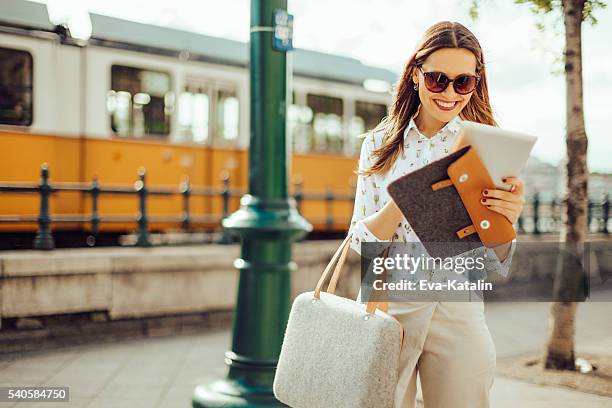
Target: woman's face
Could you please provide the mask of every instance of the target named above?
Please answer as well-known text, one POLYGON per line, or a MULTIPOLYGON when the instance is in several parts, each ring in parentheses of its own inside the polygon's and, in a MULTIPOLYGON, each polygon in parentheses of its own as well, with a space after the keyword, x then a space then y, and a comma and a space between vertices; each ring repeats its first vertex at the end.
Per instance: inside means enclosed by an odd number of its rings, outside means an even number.
MULTIPOLYGON (((467 104, 475 90, 466 95, 462 95, 455 92, 453 83, 449 83, 446 89, 440 93, 435 93, 431 92, 426 88, 422 72, 418 69, 414 69, 413 74, 413 82, 418 84, 418 91, 422 106, 420 110, 424 109, 429 116, 441 122, 448 122, 461 112, 467 104)), ((449 79, 453 79, 462 74, 476 75, 476 58, 472 52, 463 48, 442 48, 429 55, 421 67, 424 72, 440 72, 445 74, 449 79)))

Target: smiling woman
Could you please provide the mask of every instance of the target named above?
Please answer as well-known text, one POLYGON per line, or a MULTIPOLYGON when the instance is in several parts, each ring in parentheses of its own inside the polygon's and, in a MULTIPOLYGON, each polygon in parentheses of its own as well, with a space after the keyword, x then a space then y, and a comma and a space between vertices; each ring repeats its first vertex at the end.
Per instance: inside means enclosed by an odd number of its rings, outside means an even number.
MULTIPOLYGON (((388 247, 392 241, 417 243, 421 241, 388 193, 389 183, 408 173, 419 169, 449 154, 465 120, 496 126, 490 105, 484 57, 479 42, 467 28, 456 22, 440 22, 427 30, 413 54, 409 57, 396 88, 389 115, 363 141, 360 158, 354 212, 349 233, 352 237, 351 247, 368 259, 361 251, 361 242, 385 242, 388 247)), ((395 407, 415 407, 417 371, 420 377, 425 405, 434 408, 468 408, 489 406, 488 396, 495 374, 495 348, 483 315, 482 301, 445 301, 411 302, 395 301, 388 309, 407 330, 407 342, 401 353, 399 378, 395 393, 395 407)), ((506 177, 516 187, 514 192, 483 190, 481 203, 491 210, 504 214, 513 224, 522 210, 523 194, 522 182, 517 178, 506 177)), ((515 246, 512 242, 506 242, 479 255, 481 248, 473 254, 475 260, 482 256, 485 273, 497 272, 506 276, 515 246)), ((427 277, 432 284, 446 284, 443 268, 421 268, 415 274, 427 277)), ((435 213, 444 203, 431 202, 431 214, 414 214, 440 224, 439 214, 435 213)), ((415 243, 410 257, 420 256, 415 243)))

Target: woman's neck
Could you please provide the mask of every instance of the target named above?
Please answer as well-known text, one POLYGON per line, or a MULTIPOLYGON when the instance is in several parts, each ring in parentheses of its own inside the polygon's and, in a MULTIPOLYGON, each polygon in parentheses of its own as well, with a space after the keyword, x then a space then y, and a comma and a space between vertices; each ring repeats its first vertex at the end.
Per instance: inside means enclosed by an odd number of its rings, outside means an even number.
POLYGON ((429 138, 433 136, 441 129, 447 124, 438 120, 429 115, 422 107, 419 110, 418 114, 415 118, 415 123, 421 133, 425 136, 429 138))

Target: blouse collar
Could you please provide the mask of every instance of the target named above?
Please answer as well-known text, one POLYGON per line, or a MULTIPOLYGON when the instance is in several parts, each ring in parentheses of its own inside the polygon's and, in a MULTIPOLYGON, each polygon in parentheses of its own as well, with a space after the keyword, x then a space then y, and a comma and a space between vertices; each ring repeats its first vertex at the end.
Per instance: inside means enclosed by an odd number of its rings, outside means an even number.
POLYGON ((404 135, 404 139, 407 143, 407 136, 409 131, 414 127, 420 139, 428 139, 432 140, 437 138, 444 133, 449 132, 455 135, 461 130, 463 120, 457 115, 452 119, 432 137, 428 138, 421 133, 416 124, 414 118, 417 117, 421 107, 420 103, 416 112, 411 118, 409 123, 405 130, 404 135))

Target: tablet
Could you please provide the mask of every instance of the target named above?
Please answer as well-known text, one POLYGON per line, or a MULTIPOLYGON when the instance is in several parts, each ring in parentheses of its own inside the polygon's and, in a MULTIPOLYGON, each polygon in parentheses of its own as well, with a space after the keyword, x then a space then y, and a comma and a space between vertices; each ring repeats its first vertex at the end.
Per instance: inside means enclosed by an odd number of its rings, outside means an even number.
POLYGON ((518 177, 525 164, 536 141, 536 136, 501 129, 501 128, 469 121, 463 121, 461 130, 451 150, 456 151, 461 147, 467 145, 473 146, 487 169, 497 188, 510 191, 511 185, 502 182, 502 178, 506 176, 518 177))

